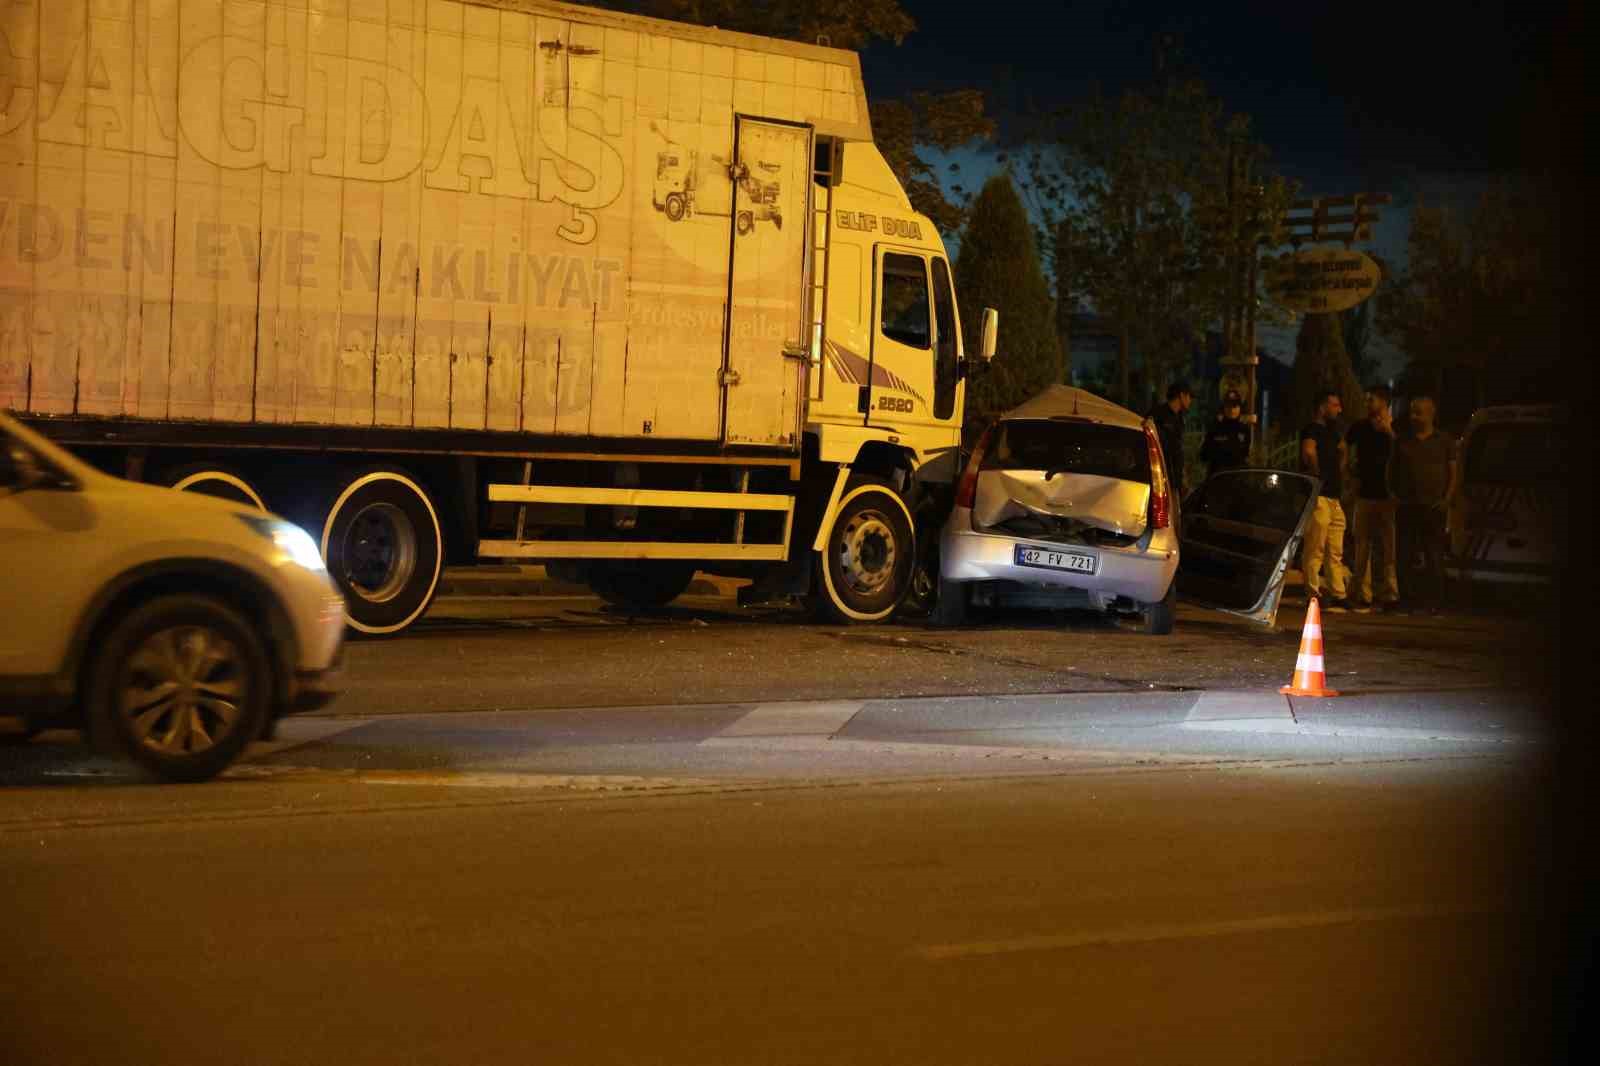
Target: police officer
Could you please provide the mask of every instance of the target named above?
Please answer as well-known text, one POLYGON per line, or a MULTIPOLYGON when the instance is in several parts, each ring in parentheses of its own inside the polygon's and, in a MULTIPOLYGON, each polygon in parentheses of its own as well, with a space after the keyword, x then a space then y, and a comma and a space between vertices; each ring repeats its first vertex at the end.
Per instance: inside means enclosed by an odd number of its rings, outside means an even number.
POLYGON ((1248 466, 1249 430, 1241 418, 1242 401, 1237 391, 1229 390, 1223 399, 1222 410, 1209 429, 1200 452, 1201 457, 1208 465, 1208 474, 1248 466))
POLYGON ((1169 479, 1172 483, 1175 497, 1181 500, 1185 492, 1183 439, 1184 435, 1184 418, 1192 403, 1192 391, 1186 382, 1177 382, 1168 387, 1166 402, 1157 404, 1149 415, 1157 430, 1169 479))

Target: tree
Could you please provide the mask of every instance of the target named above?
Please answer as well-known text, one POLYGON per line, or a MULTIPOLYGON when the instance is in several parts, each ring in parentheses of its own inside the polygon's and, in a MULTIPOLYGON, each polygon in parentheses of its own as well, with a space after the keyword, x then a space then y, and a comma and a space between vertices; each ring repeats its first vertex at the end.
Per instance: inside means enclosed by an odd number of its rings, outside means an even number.
POLYGON ((977 371, 968 381, 967 407, 973 417, 991 416, 1019 404, 1058 379, 1058 350, 1051 295, 1040 264, 1028 215, 1009 174, 1002 172, 989 179, 973 204, 953 272, 961 302, 966 351, 977 352, 981 341, 981 308, 994 307, 1000 314, 999 353, 986 369, 977 371))
POLYGON ((1144 360, 1143 380, 1155 389, 1188 360, 1208 328, 1245 303, 1245 267, 1260 238, 1278 227, 1292 193, 1285 181, 1265 172, 1265 149, 1251 140, 1247 118, 1227 115, 1199 82, 1170 80, 1154 90, 1129 90, 1113 101, 1095 93, 1083 105, 1054 117, 1052 143, 1030 159, 1027 191, 1035 210, 1072 222, 1073 273, 1081 292, 1119 334, 1120 399, 1131 403, 1134 352, 1144 360))
POLYGON ((1532 182, 1502 181, 1488 189, 1465 221, 1446 208, 1418 204, 1412 212, 1408 269, 1379 290, 1376 324, 1408 354, 1407 392, 1429 391, 1439 398, 1444 419, 1458 423, 1472 407, 1489 403, 1553 398, 1559 387, 1557 368, 1561 350, 1557 328, 1568 282, 1557 261, 1557 233, 1552 196, 1532 182), (1465 394, 1450 403, 1452 381, 1466 381, 1465 394))
POLYGON ((1367 364, 1366 350, 1371 338, 1374 301, 1370 298, 1356 306, 1339 313, 1342 338, 1353 371, 1358 381, 1367 385, 1370 368, 1367 364))
MULTIPOLYGON (((900 44, 917 26, 898 0, 596 0, 598 6, 724 29, 848 49, 860 49, 879 40, 900 44)), ((918 212, 924 214, 946 235, 956 232, 964 221, 966 190, 952 182, 949 188, 919 149, 950 150, 994 136, 995 124, 985 115, 983 94, 973 88, 941 93, 912 93, 907 99, 874 101, 871 110, 875 141, 918 212)))
POLYGON ((933 164, 923 157, 919 149, 927 147, 946 153, 976 140, 985 141, 994 135, 994 122, 985 115, 983 94, 975 90, 960 90, 942 94, 914 93, 909 99, 880 101, 871 105, 875 143, 903 186, 915 210, 929 217, 944 235, 956 233, 964 222, 968 197, 963 187, 953 181, 948 191, 933 164))
POLYGON ((1344 343, 1344 335, 1339 315, 1334 312, 1304 315, 1296 341, 1296 357, 1293 365, 1287 414, 1290 426, 1301 426, 1310 421, 1315 409, 1317 395, 1324 390, 1333 389, 1339 392, 1347 418, 1359 417, 1363 409, 1364 391, 1353 370, 1344 343))

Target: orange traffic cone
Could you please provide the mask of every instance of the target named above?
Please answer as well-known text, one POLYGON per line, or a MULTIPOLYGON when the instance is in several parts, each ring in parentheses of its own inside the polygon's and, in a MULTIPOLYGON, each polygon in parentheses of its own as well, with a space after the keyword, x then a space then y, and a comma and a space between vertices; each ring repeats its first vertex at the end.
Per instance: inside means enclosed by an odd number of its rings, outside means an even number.
POLYGON ((1296 665, 1291 684, 1280 688, 1282 694, 1306 697, 1332 697, 1340 694, 1326 687, 1320 607, 1316 598, 1309 603, 1296 665))

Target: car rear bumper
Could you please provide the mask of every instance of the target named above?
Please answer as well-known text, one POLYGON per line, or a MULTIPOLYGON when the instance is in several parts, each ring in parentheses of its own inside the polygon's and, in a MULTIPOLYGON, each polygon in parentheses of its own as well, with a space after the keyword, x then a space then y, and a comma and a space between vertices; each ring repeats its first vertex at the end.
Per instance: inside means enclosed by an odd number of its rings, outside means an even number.
POLYGON ((971 531, 970 511, 959 509, 947 525, 941 541, 941 572, 945 580, 959 583, 1010 582, 1044 591, 1053 590, 1085 592, 1090 606, 1104 610, 1119 596, 1145 604, 1162 600, 1171 584, 1180 560, 1176 540, 1169 529, 1155 532, 1148 548, 1088 547, 971 531), (1096 573, 1089 574, 1019 565, 1016 561, 1017 545, 1088 553, 1098 557, 1096 573))

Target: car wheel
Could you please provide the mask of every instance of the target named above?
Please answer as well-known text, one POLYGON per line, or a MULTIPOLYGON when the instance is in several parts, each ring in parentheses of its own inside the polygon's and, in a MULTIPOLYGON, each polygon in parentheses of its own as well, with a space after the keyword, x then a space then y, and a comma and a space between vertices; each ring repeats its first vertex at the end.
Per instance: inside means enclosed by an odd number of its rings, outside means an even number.
POLYGON ((740 211, 736 217, 736 231, 741 236, 746 235, 751 232, 754 227, 754 218, 752 213, 748 211, 740 211))
POLYGON ((1176 582, 1174 581, 1169 587, 1163 599, 1154 603, 1144 605, 1141 615, 1142 631, 1149 635, 1167 635, 1173 632, 1175 622, 1176 600, 1176 582))
POLYGON ((840 622, 878 622, 889 618, 907 593, 916 564, 912 515, 901 497, 888 482, 874 477, 860 476, 849 480, 824 544, 818 567, 817 589, 812 598, 812 607, 822 620, 840 622))
POLYGON ((683 196, 677 193, 671 193, 665 198, 664 209, 667 218, 673 222, 681 221, 686 215, 686 202, 683 196))
POLYGON ((231 764, 260 732, 269 712, 273 688, 270 662, 256 628, 230 605, 205 595, 173 595, 151 600, 120 618, 100 640, 88 674, 86 709, 91 736, 102 750, 118 750, 148 771, 171 782, 195 782, 211 779, 231 764))
POLYGON ((694 566, 667 562, 644 561, 611 563, 590 563, 586 569, 586 580, 593 592, 609 604, 633 610, 662 608, 687 590, 696 572, 694 566))
POLYGON ((164 472, 158 481, 179 491, 195 492, 235 502, 264 511, 268 510, 259 492, 240 471, 220 463, 202 462, 187 464, 164 472))
POLYGON ((929 620, 935 625, 942 627, 956 627, 966 624, 970 597, 970 588, 967 584, 949 581, 942 578, 938 579, 936 600, 929 620))
POLYGON ((377 469, 345 479, 322 524, 321 550, 329 572, 346 598, 349 625, 359 632, 377 635, 398 633, 420 617, 431 603, 437 589, 443 555, 442 535, 436 511, 426 491, 406 474, 392 469, 377 469))

